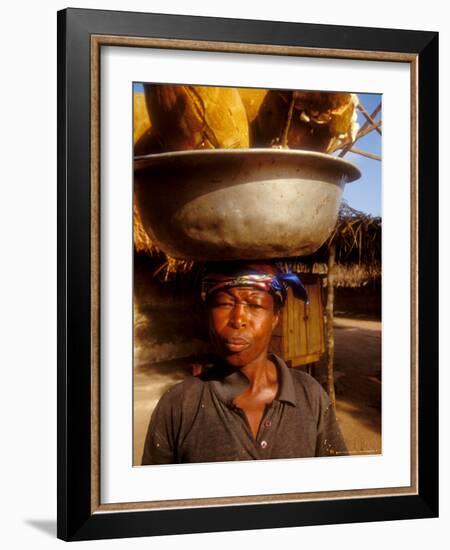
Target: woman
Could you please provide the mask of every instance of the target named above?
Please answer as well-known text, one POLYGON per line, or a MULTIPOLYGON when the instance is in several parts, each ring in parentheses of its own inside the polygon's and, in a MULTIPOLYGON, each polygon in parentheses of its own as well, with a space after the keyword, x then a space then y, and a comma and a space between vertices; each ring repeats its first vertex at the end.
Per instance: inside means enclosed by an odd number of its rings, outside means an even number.
POLYGON ((161 398, 152 414, 145 443, 142 464, 151 464, 310 457, 348 454, 333 408, 326 393, 318 382, 308 374, 289 368, 282 359, 268 350, 273 330, 279 321, 280 313, 287 297, 287 287, 291 285, 295 298, 308 301, 307 293, 299 277, 293 273, 284 273, 275 265, 258 262, 229 262, 212 265, 202 281, 202 299, 205 305, 210 335, 215 352, 214 361, 197 377, 190 377, 170 388, 161 398))

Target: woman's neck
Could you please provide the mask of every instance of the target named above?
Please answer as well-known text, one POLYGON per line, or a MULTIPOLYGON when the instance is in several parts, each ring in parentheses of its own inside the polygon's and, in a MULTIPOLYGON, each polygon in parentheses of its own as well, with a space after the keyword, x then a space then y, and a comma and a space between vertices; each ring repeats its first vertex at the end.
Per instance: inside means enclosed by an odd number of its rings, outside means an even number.
POLYGON ((277 380, 277 369, 273 362, 268 359, 267 354, 267 349, 262 354, 253 361, 239 369, 248 379, 250 381, 250 385, 248 391, 252 393, 268 386, 272 386, 277 380))

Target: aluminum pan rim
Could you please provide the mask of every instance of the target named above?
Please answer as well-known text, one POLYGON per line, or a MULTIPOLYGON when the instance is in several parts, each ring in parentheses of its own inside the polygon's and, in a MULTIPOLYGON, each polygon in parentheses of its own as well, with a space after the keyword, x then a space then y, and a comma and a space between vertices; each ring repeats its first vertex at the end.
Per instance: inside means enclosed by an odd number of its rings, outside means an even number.
POLYGON ((306 150, 290 149, 258 148, 250 148, 246 149, 211 149, 178 151, 138 156, 134 158, 134 164, 135 170, 140 171, 152 166, 178 159, 188 159, 214 157, 220 157, 257 156, 291 157, 316 161, 320 160, 330 166, 340 169, 346 176, 346 184, 355 181, 361 177, 361 171, 356 165, 347 160, 324 153, 306 150))

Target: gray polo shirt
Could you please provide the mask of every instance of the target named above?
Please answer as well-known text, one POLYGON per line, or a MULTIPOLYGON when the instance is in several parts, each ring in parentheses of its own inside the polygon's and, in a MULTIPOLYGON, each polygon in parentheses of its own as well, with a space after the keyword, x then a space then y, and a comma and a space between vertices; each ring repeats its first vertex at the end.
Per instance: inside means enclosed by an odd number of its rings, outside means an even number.
POLYGON ((277 367, 279 387, 276 397, 265 408, 255 439, 244 411, 232 403, 234 398, 245 391, 249 385, 247 377, 238 369, 217 364, 198 377, 191 376, 171 387, 160 399, 151 417, 145 442, 142 464, 165 464, 284 458, 297 458, 349 454, 337 422, 335 411, 321 385, 311 376, 303 372, 289 368, 281 358, 270 352, 268 356, 277 367))

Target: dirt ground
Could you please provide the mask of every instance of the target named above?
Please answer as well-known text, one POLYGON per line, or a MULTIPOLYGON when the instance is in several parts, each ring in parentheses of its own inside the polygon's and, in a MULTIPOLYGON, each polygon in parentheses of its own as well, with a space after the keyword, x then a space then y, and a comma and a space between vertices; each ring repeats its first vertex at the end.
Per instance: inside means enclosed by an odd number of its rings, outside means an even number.
MULTIPOLYGON (((335 318, 335 363, 336 413, 348 448, 351 454, 373 454, 381 452, 381 322, 350 318, 335 318)), ((171 361, 167 363, 136 368, 134 383, 135 408, 134 427, 134 465, 140 465, 145 435, 151 413, 161 394, 174 383, 184 378, 190 372, 189 363, 181 361, 171 361)), ((315 377, 323 384, 326 380, 326 366, 323 360, 314 373, 315 377)))
MULTIPOLYGON (((381 453, 381 322, 350 318, 335 318, 335 358, 334 365, 336 400, 336 411, 339 423, 349 450, 353 454, 370 454, 381 453)), ((314 374, 320 382, 325 383, 326 379, 326 366, 324 360, 314 374)))

